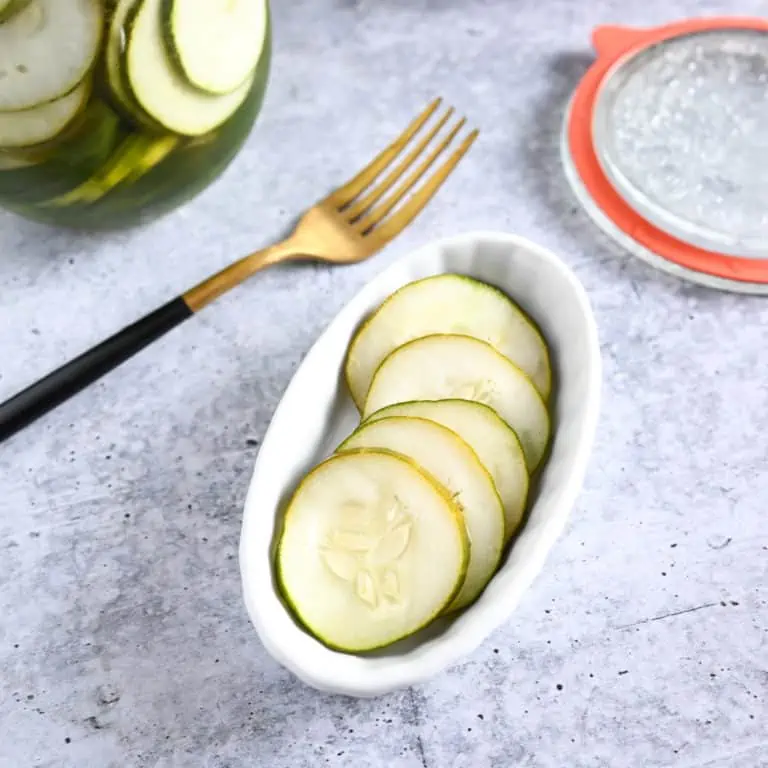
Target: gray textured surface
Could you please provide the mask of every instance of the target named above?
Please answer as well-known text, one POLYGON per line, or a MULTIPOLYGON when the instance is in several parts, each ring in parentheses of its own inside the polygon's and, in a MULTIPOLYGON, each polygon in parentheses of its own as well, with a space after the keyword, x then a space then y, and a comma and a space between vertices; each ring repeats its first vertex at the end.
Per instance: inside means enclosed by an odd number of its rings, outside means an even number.
MULTIPOLYGON (((654 23, 688 14, 728 11, 726 2, 575 3, 568 0, 390 0, 378 1, 287 0, 276 4, 276 71, 263 117, 242 156, 222 180, 188 207, 145 230, 99 239, 58 233, 0 214, 0 396, 5 396, 237 255, 278 235, 298 210, 361 163, 437 91, 453 101, 484 129, 469 161, 413 229, 373 262, 348 269, 296 268, 274 270, 253 281, 0 449, 0 767, 4 768, 300 768, 325 765, 400 768, 588 768, 607 766, 753 768, 768 767, 768 536, 766 527, 768 402, 768 304, 686 286, 621 256, 575 206, 558 166, 557 135, 564 102, 590 59, 589 29, 599 22, 654 23), (517 231, 559 251, 584 281, 596 309, 605 353, 604 407, 591 469, 570 526, 513 619, 462 666, 416 690, 368 702, 326 697, 305 688, 269 660, 249 628, 239 594, 236 552, 241 506, 258 443, 290 375, 323 326, 353 293, 392 258, 431 237, 480 226, 517 231)), ((762 0, 743 0, 739 13, 766 11, 762 0)))

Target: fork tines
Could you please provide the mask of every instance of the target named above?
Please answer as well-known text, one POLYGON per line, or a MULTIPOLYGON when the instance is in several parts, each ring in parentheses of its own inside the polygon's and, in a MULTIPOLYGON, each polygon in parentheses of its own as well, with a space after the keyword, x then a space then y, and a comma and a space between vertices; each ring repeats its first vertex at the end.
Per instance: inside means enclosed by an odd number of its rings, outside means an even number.
POLYGON ((468 133, 452 153, 427 177, 427 172, 450 147, 466 123, 466 118, 454 119, 454 108, 448 107, 434 124, 427 129, 428 124, 443 102, 439 97, 429 105, 406 129, 400 136, 356 176, 329 196, 325 202, 332 205, 344 219, 360 235, 375 234, 384 239, 389 239, 397 234, 422 210, 462 159, 480 132, 476 129, 468 133), (418 139, 402 158, 397 160, 414 139, 418 139), (426 179, 420 186, 416 186, 426 175, 426 179), (413 194, 405 198, 415 188, 413 194))

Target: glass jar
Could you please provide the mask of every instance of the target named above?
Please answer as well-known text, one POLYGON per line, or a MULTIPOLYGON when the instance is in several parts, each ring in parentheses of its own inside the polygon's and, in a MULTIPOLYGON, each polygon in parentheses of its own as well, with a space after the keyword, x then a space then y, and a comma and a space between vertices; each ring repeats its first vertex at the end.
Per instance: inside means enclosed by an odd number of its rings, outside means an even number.
POLYGON ((55 225, 87 229, 109 229, 136 225, 160 216, 190 199, 217 178, 241 148, 260 110, 267 84, 271 57, 271 34, 268 0, 233 0, 203 3, 192 0, 0 0, 0 206, 25 217, 55 225))

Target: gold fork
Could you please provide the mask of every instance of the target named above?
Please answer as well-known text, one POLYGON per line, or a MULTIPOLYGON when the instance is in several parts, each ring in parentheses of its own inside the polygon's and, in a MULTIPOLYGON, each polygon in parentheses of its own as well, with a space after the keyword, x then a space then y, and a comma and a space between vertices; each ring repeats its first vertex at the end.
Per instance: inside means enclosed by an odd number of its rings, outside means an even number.
POLYGON ((454 110, 450 107, 398 162, 400 156, 438 111, 442 100, 436 99, 420 114, 393 143, 349 181, 305 212, 293 232, 286 240, 242 258, 48 375, 0 405, 0 442, 84 388, 204 307, 263 268, 293 259, 311 259, 340 264, 358 262, 377 252, 402 231, 424 208, 458 164, 477 137, 478 130, 471 131, 449 156, 430 175, 429 170, 449 148, 465 124, 465 119, 457 120, 440 141, 434 141, 452 119, 454 110))

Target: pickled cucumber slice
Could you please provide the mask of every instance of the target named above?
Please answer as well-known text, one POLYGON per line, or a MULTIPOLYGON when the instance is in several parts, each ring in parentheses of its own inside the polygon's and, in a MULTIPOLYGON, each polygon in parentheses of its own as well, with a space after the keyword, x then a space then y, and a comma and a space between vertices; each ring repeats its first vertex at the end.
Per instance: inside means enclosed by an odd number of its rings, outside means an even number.
POLYGON ((533 323, 508 297, 496 288, 466 276, 454 274, 443 274, 408 283, 389 297, 363 325, 352 340, 345 365, 345 375, 350 392, 358 408, 362 408, 375 371, 389 353, 410 340, 434 334, 462 334, 486 341, 517 365, 530 377, 544 399, 549 396, 551 385, 549 354, 545 342, 533 323))
POLYGON ((519 528, 524 514, 529 485, 529 477, 522 448, 515 432, 489 407, 480 403, 467 400, 442 400, 438 401, 417 401, 392 405, 374 413, 367 419, 366 423, 395 416, 424 418, 436 422, 458 434, 474 451, 493 479, 503 505, 505 514, 505 544, 519 528))
POLYGON ((105 67, 107 83, 116 106, 133 122, 140 126, 159 131, 160 126, 146 114, 134 98, 127 84, 123 65, 124 61, 125 27, 129 17, 136 7, 140 0, 117 0, 110 21, 105 52, 105 67))
POLYGON ((29 4, 30 0, 0 0, 0 24, 7 21, 22 10, 29 4))
POLYGON ((169 131, 188 136, 202 135, 222 124, 235 113, 247 96, 251 86, 253 74, 233 92, 222 96, 206 95, 187 83, 176 71, 166 49, 163 31, 162 0, 141 0, 134 12, 130 14, 126 25, 127 43, 125 57, 127 81, 133 95, 143 109, 154 119, 169 131))
POLYGON ((101 168, 83 183, 66 193, 55 198, 46 204, 52 207, 59 207, 72 205, 76 203, 91 203, 101 198, 121 183, 132 181, 140 177, 156 166, 178 146, 180 139, 176 136, 155 137, 138 134, 130 136, 124 140, 101 168))
POLYGON ((469 545, 461 513, 447 492, 406 458, 382 451, 352 451, 329 458, 308 474, 295 492, 286 511, 276 559, 277 578, 285 598, 307 629, 329 646, 346 651, 358 652, 376 649, 413 634, 431 622, 449 604, 464 580, 468 561, 469 545))
POLYGON ((35 162, 26 158, 17 156, 0 151, 0 171, 9 171, 32 166, 36 163, 35 162))
POLYGON ((101 0, 34 0, 0 27, 0 112, 29 109, 63 97, 82 81, 96 60, 100 45, 103 21, 103 10, 101 0))
POLYGON ((61 142, 55 142, 50 148, 51 153, 50 158, 59 164, 91 173, 103 165, 125 136, 125 131, 116 112, 102 98, 91 98, 82 114, 61 137, 61 142))
POLYGON ((86 105, 91 91, 90 79, 86 79, 66 96, 22 111, 0 112, 0 148, 18 148, 27 147, 49 141, 63 132, 86 105))
POLYGON ((266 0, 229 0, 225 2, 201 3, 197 0, 164 0, 165 31, 168 48, 188 82, 203 91, 218 95, 231 93, 246 81, 258 64, 265 41, 267 26, 266 0))
POLYGON ((362 424, 339 448, 340 452, 353 448, 382 449, 394 451, 413 460, 451 493, 462 509, 471 545, 469 565, 463 587, 449 608, 454 610, 468 605, 478 596, 494 573, 499 563, 505 539, 505 525, 503 507, 492 478, 469 445, 454 432, 435 422, 420 418, 390 417, 362 424))
POLYGON ((488 404, 516 432, 524 452, 529 472, 533 472, 543 457, 549 437, 549 417, 543 400, 525 373, 489 344, 469 336, 455 335, 433 335, 409 342, 392 352, 379 367, 373 379, 364 407, 364 418, 389 405, 416 400, 464 399, 488 404))
POLYGON ((45 205, 53 198, 70 190, 84 181, 105 162, 121 139, 121 128, 118 116, 105 102, 98 98, 91 98, 85 107, 62 132, 49 141, 26 148, 0 150, 0 167, 26 169, 29 173, 23 172, 7 176, 0 192, 15 202, 45 205), (9 162, 4 164, 6 156, 9 162))

